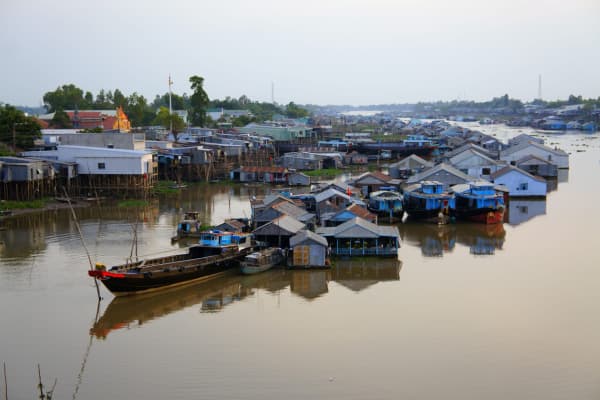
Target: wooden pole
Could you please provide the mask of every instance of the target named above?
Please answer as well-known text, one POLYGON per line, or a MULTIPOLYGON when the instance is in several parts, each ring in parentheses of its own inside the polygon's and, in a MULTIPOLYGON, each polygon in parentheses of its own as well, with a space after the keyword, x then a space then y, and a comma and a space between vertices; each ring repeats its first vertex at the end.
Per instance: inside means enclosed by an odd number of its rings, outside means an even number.
MULTIPOLYGON (((85 250, 89 263, 90 267, 90 271, 94 269, 93 266, 92 260, 84 240, 78 220, 75 212, 73 208, 71 203, 70 198, 64 187, 63 188, 64 192, 76 226, 78 232, 83 246, 85 250)), ((100 294, 99 286, 96 278, 94 278, 94 281, 99 301, 103 299, 100 294)))
POLYGON ((3 365, 4 381, 4 394, 5 400, 8 400, 8 395, 7 378, 6 368, 6 364, 4 361, 3 365))

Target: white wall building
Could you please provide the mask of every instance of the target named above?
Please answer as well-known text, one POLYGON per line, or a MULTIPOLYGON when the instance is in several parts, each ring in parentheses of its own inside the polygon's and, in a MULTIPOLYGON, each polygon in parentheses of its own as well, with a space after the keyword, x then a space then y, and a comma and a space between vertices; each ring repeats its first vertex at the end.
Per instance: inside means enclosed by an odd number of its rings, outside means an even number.
POLYGON ((534 176, 520 169, 513 166, 507 166, 491 175, 491 178, 495 184, 503 185, 509 189, 509 197, 546 197, 547 189, 547 183, 543 178, 534 176))
POLYGON ((501 152, 500 159, 510 162, 515 162, 526 156, 532 155, 551 162, 556 165, 560 169, 569 169, 569 155, 564 151, 556 148, 552 148, 535 142, 525 142, 514 146, 512 146, 501 152))

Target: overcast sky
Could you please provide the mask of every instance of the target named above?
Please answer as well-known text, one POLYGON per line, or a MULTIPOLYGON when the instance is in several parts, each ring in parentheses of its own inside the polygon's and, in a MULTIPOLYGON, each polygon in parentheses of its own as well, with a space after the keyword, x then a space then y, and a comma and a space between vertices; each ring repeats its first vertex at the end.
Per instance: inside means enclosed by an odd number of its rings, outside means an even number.
POLYGON ((94 2, 83 0, 0 0, 0 102, 35 106, 40 104, 43 94, 63 84, 72 83, 95 94, 101 89, 119 89, 127 95, 136 90, 151 100, 156 93, 166 93, 169 72, 174 82, 173 91, 179 94, 190 93, 188 78, 195 74, 205 78, 205 88, 210 98, 237 97, 244 94, 254 100, 270 101, 273 81, 275 100, 280 103, 347 104, 354 105, 460 99, 485 100, 508 93, 512 97, 529 100, 538 96, 538 74, 542 75, 542 95, 544 99, 566 98, 570 93, 595 98, 600 96, 600 0, 541 1, 535 0, 300 0, 168 0, 105 0, 94 2))

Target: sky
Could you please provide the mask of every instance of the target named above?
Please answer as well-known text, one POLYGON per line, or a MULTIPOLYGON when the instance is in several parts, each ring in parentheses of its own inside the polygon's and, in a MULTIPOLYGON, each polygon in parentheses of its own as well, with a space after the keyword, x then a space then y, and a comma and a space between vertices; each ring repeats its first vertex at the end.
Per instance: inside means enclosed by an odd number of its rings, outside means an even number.
POLYGON ((151 99, 168 91, 168 75, 172 76, 174 93, 191 93, 189 77, 195 74, 204 77, 206 91, 211 99, 245 95, 254 100, 272 101, 272 88, 277 103, 364 105, 459 99, 481 101, 506 94, 529 102, 538 96, 538 76, 542 76, 542 98, 550 100, 567 98, 570 94, 596 98, 600 96, 600 0, 501 0, 306 0, 298 1, 276 0, 106 0, 95 2, 84 0, 0 0, 0 102, 18 105, 40 106, 43 94, 69 82, 96 95, 100 89, 119 89, 127 95, 135 91, 151 99))

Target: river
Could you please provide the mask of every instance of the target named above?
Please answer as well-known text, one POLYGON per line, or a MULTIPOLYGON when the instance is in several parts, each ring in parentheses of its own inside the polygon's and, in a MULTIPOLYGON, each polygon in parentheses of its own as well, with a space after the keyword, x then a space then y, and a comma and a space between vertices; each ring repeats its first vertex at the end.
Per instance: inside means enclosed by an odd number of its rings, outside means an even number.
MULTIPOLYGON (((105 290, 98 309, 93 281, 87 277, 88 260, 68 210, 24 215, 6 221, 6 230, 0 231, 0 361, 6 363, 9 400, 30 399, 37 396, 37 363, 41 366, 42 379, 47 390, 57 380, 54 398, 107 399, 398 399, 598 399, 600 395, 600 273, 599 237, 600 215, 595 206, 600 195, 600 134, 545 134, 547 141, 571 153, 570 165, 545 201, 517 202, 511 206, 509 222, 501 226, 400 224, 402 243, 398 260, 341 261, 330 271, 274 271, 246 278, 234 274, 207 282, 138 298, 116 299, 105 290)), ((183 251, 169 240, 182 211, 196 209, 214 224, 227 217, 249 216, 249 199, 262 189, 243 186, 204 185, 192 187, 171 198, 162 198, 140 211, 105 205, 76 210, 91 259, 107 264, 120 263, 132 253, 132 229, 138 220, 138 254, 155 255, 183 251)), ((504 139, 526 130, 495 125, 481 128, 504 139)))

